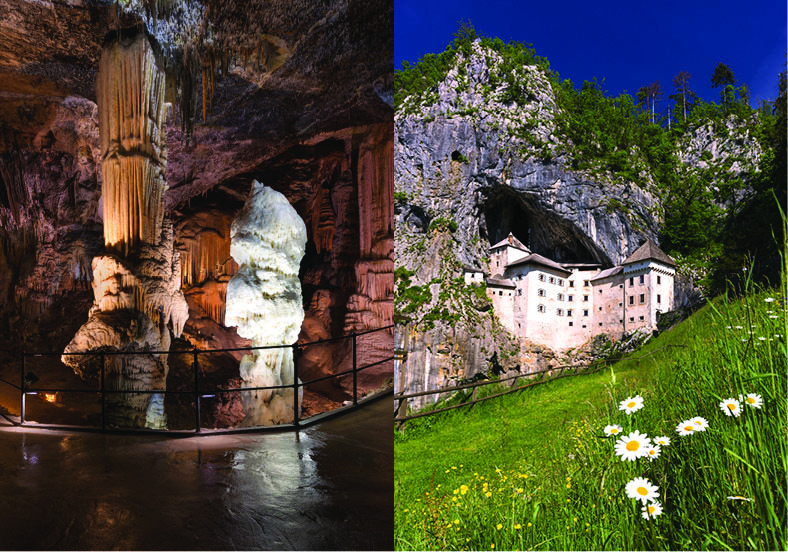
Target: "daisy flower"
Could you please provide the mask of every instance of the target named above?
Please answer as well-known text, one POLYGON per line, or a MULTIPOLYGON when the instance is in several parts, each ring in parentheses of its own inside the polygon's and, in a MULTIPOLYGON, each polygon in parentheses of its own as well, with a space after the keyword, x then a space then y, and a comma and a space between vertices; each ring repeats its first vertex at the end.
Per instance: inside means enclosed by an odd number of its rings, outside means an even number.
POLYGON ((607 425, 604 429, 606 436, 616 435, 620 434, 623 430, 622 426, 615 424, 613 425, 607 425))
POLYGON ((768 303, 774 302, 775 299, 771 297, 768 297, 763 300, 768 303))
POLYGON ((676 430, 680 436, 684 436, 689 435, 701 430, 690 420, 687 420, 682 422, 677 425, 676 430))
POLYGON ((633 461, 645 455, 647 450, 651 443, 646 434, 641 434, 636 430, 625 437, 621 437, 615 444, 615 454, 621 457, 622 462, 626 460, 633 461))
POLYGON ((658 491, 659 487, 651 484, 648 479, 639 477, 637 477, 628 482, 626 486, 626 492, 628 497, 639 500, 645 504, 647 502, 653 502, 659 495, 658 491))
POLYGON ((670 438, 666 436, 661 436, 659 437, 655 437, 653 441, 657 444, 661 446, 666 446, 670 444, 670 438))
POLYGON ((654 501, 650 504, 642 506, 642 515, 644 519, 654 518, 662 513, 662 508, 661 503, 657 501, 654 501))
POLYGON ((642 408, 643 406, 643 398, 638 395, 637 396, 628 398, 620 402, 619 410, 625 411, 628 415, 642 408))
POLYGON ((732 398, 726 399, 719 404, 720 409, 728 416, 732 416, 737 417, 741 414, 741 406, 738 400, 732 398))
POLYGON ((760 409, 763 403, 762 397, 758 394, 752 393, 748 393, 743 401, 740 395, 740 401, 744 403, 753 408, 760 409))
POLYGON ((693 418, 688 421, 695 425, 697 431, 704 431, 708 428, 709 424, 705 418, 699 416, 693 418))
POLYGON ((651 445, 653 446, 647 448, 646 451, 646 455, 649 459, 651 461, 656 458, 660 456, 661 449, 659 445, 651 445))

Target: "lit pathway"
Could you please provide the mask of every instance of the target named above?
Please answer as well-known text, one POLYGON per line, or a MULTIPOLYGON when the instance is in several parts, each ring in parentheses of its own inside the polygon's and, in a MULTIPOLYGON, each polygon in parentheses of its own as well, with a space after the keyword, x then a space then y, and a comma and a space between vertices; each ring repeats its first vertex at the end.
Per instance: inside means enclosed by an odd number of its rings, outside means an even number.
POLYGON ((112 549, 135 550, 376 549, 393 549, 393 447, 390 397, 385 397, 357 411, 295 433, 170 438, 8 429, 0 429, 0 546, 3 550, 112 549))

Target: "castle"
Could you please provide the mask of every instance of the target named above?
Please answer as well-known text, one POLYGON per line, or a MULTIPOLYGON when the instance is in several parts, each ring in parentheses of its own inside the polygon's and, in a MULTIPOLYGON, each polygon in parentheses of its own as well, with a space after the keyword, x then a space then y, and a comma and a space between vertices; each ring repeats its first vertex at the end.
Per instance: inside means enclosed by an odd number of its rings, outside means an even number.
POLYGON ((602 332, 616 339, 640 329, 652 329, 656 327, 658 313, 673 309, 675 262, 650 239, 619 265, 605 270, 599 264, 559 263, 532 252, 510 233, 507 238, 489 248, 491 276, 478 269, 464 268, 465 284, 478 284, 485 282, 496 313, 504 326, 518 337, 559 350, 577 347, 602 332))

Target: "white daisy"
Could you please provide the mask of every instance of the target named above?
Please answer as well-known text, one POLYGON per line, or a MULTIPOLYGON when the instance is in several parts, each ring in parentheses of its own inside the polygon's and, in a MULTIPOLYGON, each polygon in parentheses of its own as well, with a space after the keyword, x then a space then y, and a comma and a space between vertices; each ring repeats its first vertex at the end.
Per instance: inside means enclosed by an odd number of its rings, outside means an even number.
POLYGON ((615 451, 616 455, 621 456, 622 461, 628 460, 633 461, 646 455, 647 449, 652 445, 646 434, 641 434, 636 430, 625 437, 621 437, 615 444, 615 451))
POLYGON ((677 425, 676 430, 680 436, 684 436, 692 434, 701 431, 691 420, 685 420, 677 425))
POLYGON ((699 416, 693 418, 688 421, 695 425, 697 431, 704 431, 708 428, 709 424, 705 418, 699 416))
POLYGON ((726 399, 719 404, 720 409, 728 416, 732 416, 736 417, 740 416, 741 412, 741 406, 738 400, 731 398, 730 399, 726 399))
POLYGON ((620 402, 619 410, 625 411, 628 415, 642 408, 643 406, 643 398, 638 395, 637 396, 628 398, 620 402))
POLYGON ((649 459, 651 461, 660 456, 661 449, 659 445, 653 445, 647 449, 646 455, 649 459))
POLYGON ((644 519, 654 518, 661 514, 663 510, 662 509, 661 503, 657 501, 654 501, 649 504, 643 506, 641 510, 644 519))
POLYGON ((658 437, 654 437, 653 442, 661 446, 666 446, 670 444, 670 438, 666 436, 662 436, 658 437))
POLYGON ((763 300, 768 303, 774 302, 775 299, 771 297, 768 297, 763 300))
POLYGON ((611 425, 607 425, 604 429, 604 431, 607 436, 618 435, 623 431, 623 430, 622 426, 615 424, 611 425))
POLYGON ((744 328, 741 326, 735 326, 735 328, 740 330, 744 328))
POLYGON ((640 477, 637 477, 628 482, 626 486, 626 492, 628 497, 639 500, 645 504, 647 502, 653 502, 659 495, 658 491, 659 487, 650 483, 648 479, 640 477))
POLYGON ((740 394, 739 400, 744 403, 753 408, 760 409, 763 403, 762 397, 758 394, 753 393, 749 393, 742 399, 740 394))

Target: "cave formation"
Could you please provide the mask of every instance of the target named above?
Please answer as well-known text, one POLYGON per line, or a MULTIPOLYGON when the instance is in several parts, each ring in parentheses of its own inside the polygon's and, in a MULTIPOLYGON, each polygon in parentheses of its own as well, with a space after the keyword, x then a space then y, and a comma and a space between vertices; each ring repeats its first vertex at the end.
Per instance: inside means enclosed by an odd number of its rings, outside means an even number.
POLYGON ((600 264, 604 267, 612 266, 606 255, 581 231, 572 223, 540 206, 537 200, 530 198, 525 194, 502 187, 490 193, 483 206, 484 221, 480 231, 492 245, 506 238, 510 232, 533 252, 558 262, 600 264))

